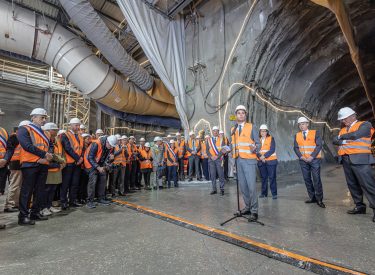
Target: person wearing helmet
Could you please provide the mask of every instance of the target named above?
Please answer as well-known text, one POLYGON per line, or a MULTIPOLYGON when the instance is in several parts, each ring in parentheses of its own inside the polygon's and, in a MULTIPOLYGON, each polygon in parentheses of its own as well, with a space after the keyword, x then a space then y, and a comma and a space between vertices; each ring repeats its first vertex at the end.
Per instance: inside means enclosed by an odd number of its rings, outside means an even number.
POLYGON ((86 133, 87 129, 87 127, 83 124, 81 124, 80 127, 80 133, 81 135, 86 133))
POLYGON ((65 152, 66 160, 66 165, 62 172, 62 184, 60 190, 60 194, 61 210, 67 210, 71 207, 78 207, 82 206, 78 201, 78 192, 80 189, 79 183, 80 185, 81 164, 83 163, 83 139, 80 133, 80 129, 81 121, 77 118, 72 118, 70 121, 70 129, 66 133, 61 135, 61 141, 63 148, 65 152))
POLYGON ((62 173, 61 171, 64 167, 66 163, 65 155, 60 139, 57 135, 59 128, 55 123, 45 123, 45 130, 47 135, 50 139, 50 141, 53 145, 53 154, 54 152, 53 160, 49 163, 48 170, 48 174, 43 197, 43 202, 41 206, 42 209, 40 213, 44 216, 49 216, 62 210, 52 207, 52 202, 57 188, 62 182, 62 173))
POLYGON ((118 143, 115 148, 114 151, 113 172, 113 176, 110 180, 110 186, 109 190, 113 197, 117 196, 116 195, 116 189, 117 187, 119 197, 120 196, 125 196, 124 185, 125 175, 126 169, 127 151, 124 146, 124 139, 121 135, 116 135, 116 138, 118 138, 118 143))
POLYGON ((121 137, 123 138, 122 145, 124 148, 124 149, 126 156, 126 165, 124 183, 124 193, 134 193, 135 191, 131 189, 130 184, 131 186, 131 164, 130 155, 131 153, 129 145, 129 138, 125 135, 121 137))
POLYGON ((269 134, 269 130, 266 124, 262 124, 259 129, 259 135, 261 143, 261 149, 257 155, 258 159, 258 166, 261 177, 262 183, 261 193, 259 197, 261 198, 268 197, 268 180, 270 186, 272 197, 273 199, 277 199, 277 192, 276 173, 277 163, 276 148, 276 144, 274 138, 269 134))
POLYGON ((153 168, 152 162, 153 162, 152 152, 150 148, 150 143, 146 142, 144 146, 144 149, 140 149, 139 159, 140 163, 140 170, 143 176, 145 184, 145 190, 151 190, 150 183, 150 179, 153 168))
POLYGON ((338 120, 340 120, 343 126, 338 135, 333 141, 335 145, 339 146, 338 150, 339 162, 342 163, 348 187, 356 207, 346 212, 349 214, 366 214, 366 205, 363 201, 363 193, 369 202, 369 205, 373 210, 374 215, 371 221, 375 222, 375 179, 372 172, 371 164, 375 164, 375 160, 371 152, 371 137, 374 135, 375 131, 370 122, 358 120, 356 112, 352 109, 348 107, 344 107, 338 111, 338 120))
POLYGON ((31 111, 31 124, 19 127, 17 134, 18 140, 21 146, 20 159, 22 175, 22 183, 20 192, 18 224, 23 225, 31 225, 35 224, 35 221, 47 220, 48 218, 40 214, 40 205, 48 173, 48 162, 53 159, 53 145, 51 144, 49 139, 41 127, 45 125, 48 116, 46 111, 41 108, 37 108, 31 111), (31 196, 33 199, 31 211, 29 211, 29 203, 31 196))
POLYGON ((186 151, 186 147, 184 139, 182 139, 181 133, 177 132, 176 135, 176 141, 175 145, 178 150, 178 164, 179 162, 178 170, 178 174, 180 182, 185 180, 184 167, 184 158, 186 151))
POLYGON ((97 129, 95 133, 96 140, 97 139, 99 139, 102 135, 103 137, 104 133, 102 129, 97 129))
POLYGON ((201 149, 199 142, 197 142, 195 135, 195 134, 192 130, 189 134, 189 139, 186 147, 188 159, 189 171, 189 182, 193 180, 193 176, 195 172, 198 181, 201 181, 200 166, 200 158, 198 155, 201 149))
POLYGON ((208 161, 208 157, 206 149, 206 139, 210 137, 209 135, 205 135, 204 138, 199 137, 201 149, 200 153, 202 172, 203 172, 202 175, 204 175, 205 180, 208 181, 210 180, 209 170, 208 161))
POLYGON ((160 137, 155 137, 154 140, 155 145, 154 145, 152 149, 153 165, 153 170, 156 174, 156 181, 153 186, 154 189, 161 189, 163 188, 162 179, 165 173, 165 169, 164 156, 165 147, 163 143, 163 139, 160 137))
MULTIPOLYGON (((141 164, 139 158, 137 161, 137 169, 136 186, 138 186, 140 188, 145 187, 142 184, 142 174, 140 164, 141 164)), ((146 141, 145 138, 141 137, 139 141, 139 145, 137 145, 137 149, 140 156, 141 151, 144 150, 145 150, 145 145, 146 141)))
POLYGON ((307 190, 309 198, 305 203, 317 203, 321 208, 325 208, 325 204, 323 202, 323 189, 320 174, 321 159, 322 141, 319 130, 309 130, 309 120, 305 117, 300 117, 297 121, 300 131, 295 135, 294 140, 294 150, 299 160, 299 162, 307 190))
MULTIPOLYGON (((80 189, 78 193, 78 200, 80 204, 84 205, 88 202, 86 201, 87 197, 87 192, 88 178, 88 174, 85 169, 83 163, 81 166, 81 170, 80 183, 79 185, 80 189)), ((92 137, 91 135, 87 133, 84 133, 80 136, 82 136, 84 144, 83 143, 83 147, 82 154, 84 155, 87 149, 90 145, 92 142, 92 137)))
MULTIPOLYGON (((224 162, 223 161, 224 174, 224 179, 227 181, 229 178, 229 159, 229 152, 225 152, 224 154, 223 152, 223 156, 224 162)), ((230 146, 230 143, 223 130, 219 130, 219 135, 224 142, 224 146, 230 146)))
POLYGON ((173 179, 174 185, 174 187, 178 187, 177 173, 178 161, 178 148, 175 147, 175 140, 171 139, 167 145, 166 143, 166 147, 164 153, 164 161, 167 165, 168 173, 167 179, 168 187, 169 189, 171 186, 171 182, 173 179))
POLYGON ((107 178, 107 174, 106 167, 107 159, 110 158, 113 151, 117 144, 117 138, 113 135, 109 136, 104 136, 97 140, 93 141, 86 151, 84 157, 84 165, 87 172, 89 176, 88 187, 87 207, 90 209, 97 207, 94 202, 95 190, 97 190, 98 196, 98 203, 102 205, 108 205, 111 203, 105 199, 105 191, 107 178))
POLYGON ((137 172, 138 160, 138 153, 139 155, 138 149, 135 143, 135 138, 134 136, 130 136, 128 146, 129 157, 130 165, 130 190, 141 190, 140 186, 138 184, 137 172))
MULTIPOLYGON (((6 160, 11 159, 6 163, 9 163, 10 174, 9 175, 9 181, 8 192, 4 207, 4 212, 18 212, 19 200, 20 189, 22 182, 22 173, 20 167, 20 157, 21 147, 18 141, 17 136, 18 128, 27 125, 28 125, 32 122, 28 120, 26 120, 19 123, 18 127, 14 127, 14 132, 10 135, 8 141, 7 139, 6 152, 4 159, 6 160)), ((2 134, 0 129, 0 134, 4 140, 4 134, 2 134)), ((2 146, 1 141, 0 146, 2 146)))
POLYGON ((232 137, 232 147, 234 150, 233 157, 237 163, 237 172, 238 180, 245 204, 245 208, 240 212, 244 214, 250 214, 249 222, 256 221, 258 218, 258 197, 256 187, 256 179, 257 153, 260 149, 260 143, 258 133, 256 126, 249 122, 246 122, 247 111, 245 106, 240 105, 235 108, 236 122, 236 126, 231 129, 232 137))
POLYGON ((220 194, 224 196, 224 188, 225 182, 224 175, 223 162, 223 158, 222 147, 225 146, 224 141, 219 135, 219 129, 216 125, 212 129, 213 136, 207 138, 205 142, 206 146, 206 153, 208 156, 208 161, 210 176, 211 181, 212 185, 211 195, 217 194, 217 188, 216 179, 218 175, 220 187, 220 194))

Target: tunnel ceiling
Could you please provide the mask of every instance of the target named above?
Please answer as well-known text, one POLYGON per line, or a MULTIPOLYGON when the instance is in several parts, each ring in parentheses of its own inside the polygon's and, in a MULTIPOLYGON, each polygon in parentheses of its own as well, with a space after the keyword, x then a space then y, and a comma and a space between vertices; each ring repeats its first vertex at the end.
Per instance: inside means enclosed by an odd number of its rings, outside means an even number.
MULTIPOLYGON (((334 14, 324 7, 315 4, 308 0, 288 0, 283 2, 268 18, 264 29, 248 61, 248 67, 243 80, 247 82, 256 81, 259 85, 268 90, 277 98, 286 101, 290 104, 302 108, 315 117, 328 120, 332 125, 338 126, 337 117, 337 110, 344 106, 349 106, 358 111, 360 118, 374 121, 370 105, 359 77, 356 68, 351 59, 348 47, 336 19, 334 14)), ((345 1, 354 27, 356 40, 360 50, 360 55, 373 97, 375 93, 375 2, 366 0, 345 1)))

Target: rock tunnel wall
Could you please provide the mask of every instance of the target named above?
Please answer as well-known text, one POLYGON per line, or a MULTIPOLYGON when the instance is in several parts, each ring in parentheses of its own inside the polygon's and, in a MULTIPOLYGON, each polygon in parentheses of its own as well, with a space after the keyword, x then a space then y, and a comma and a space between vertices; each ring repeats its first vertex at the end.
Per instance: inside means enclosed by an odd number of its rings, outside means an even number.
MULTIPOLYGON (((194 15, 186 18, 186 55, 189 68, 187 72, 187 89, 191 128, 201 129, 219 125, 228 133, 233 122, 228 120, 236 105, 243 104, 249 108, 249 120, 258 125, 267 123, 276 140, 278 159, 285 163, 295 163, 296 158, 292 148, 294 135, 297 130, 296 120, 302 114, 295 112, 286 113, 279 110, 301 110, 316 121, 327 121, 331 127, 341 127, 336 119, 338 109, 344 106, 349 106, 357 110, 362 119, 374 120, 371 109, 355 67, 351 60, 348 47, 333 13, 326 9, 307 0, 262 0, 258 0, 249 14, 253 1, 225 0, 220 1, 211 0, 202 2, 197 8, 194 15), (231 98, 225 112, 225 105, 218 111, 218 106, 226 102, 230 86, 237 81, 258 88, 258 94, 272 103, 274 107, 260 99, 257 95, 238 85, 231 89, 231 98), (234 45, 244 23, 243 31, 234 49, 234 45), (248 14, 248 21, 244 20, 248 14)), ((351 18, 365 71, 371 90, 375 92, 375 3, 367 0, 345 1, 351 18)), ((312 123, 311 128, 321 130, 325 140, 324 153, 326 160, 332 160, 337 153, 330 141, 332 133, 327 126, 312 123)), ((287 165, 288 169, 294 169, 296 165, 287 165)))

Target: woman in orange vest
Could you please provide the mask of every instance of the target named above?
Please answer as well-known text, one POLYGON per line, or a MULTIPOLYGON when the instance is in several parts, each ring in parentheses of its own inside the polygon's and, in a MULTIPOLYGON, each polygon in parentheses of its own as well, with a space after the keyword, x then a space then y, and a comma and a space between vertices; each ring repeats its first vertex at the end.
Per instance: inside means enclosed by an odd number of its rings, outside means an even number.
POLYGON ((174 187, 178 187, 177 171, 178 163, 178 148, 175 147, 175 140, 170 140, 169 144, 166 143, 166 149, 164 152, 164 157, 166 164, 167 162, 168 176, 167 180, 168 182, 168 188, 172 187, 171 186, 171 181, 172 179, 174 183, 174 187))
POLYGON ((319 131, 313 130, 308 129, 309 123, 308 119, 304 117, 300 117, 297 122, 299 127, 301 131, 295 135, 294 144, 294 150, 299 160, 300 165, 307 190, 309 198, 305 203, 317 203, 321 208, 325 208, 325 204, 323 202, 323 190, 320 173, 322 142, 319 131))
POLYGON ((153 162, 152 152, 150 149, 150 142, 149 144, 148 142, 144 144, 144 148, 140 150, 139 155, 140 165, 140 169, 144 179, 145 185, 145 190, 151 190, 150 183, 151 174, 153 170, 153 166, 152 162, 153 162))
POLYGON ((262 189, 261 193, 259 197, 263 198, 268 196, 268 180, 269 180, 272 197, 273 199, 277 199, 277 188, 276 177, 277 159, 275 149, 276 151, 276 146, 274 138, 270 134, 267 125, 264 124, 260 126, 259 133, 260 140, 261 144, 261 148, 258 154, 257 153, 258 159, 258 166, 260 173, 262 181, 262 189))

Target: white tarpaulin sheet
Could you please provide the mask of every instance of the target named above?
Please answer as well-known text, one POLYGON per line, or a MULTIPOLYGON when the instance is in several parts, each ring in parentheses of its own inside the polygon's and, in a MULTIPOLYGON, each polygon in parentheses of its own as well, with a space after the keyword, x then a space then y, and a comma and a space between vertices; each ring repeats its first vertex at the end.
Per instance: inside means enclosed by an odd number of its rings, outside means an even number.
POLYGON ((129 25, 145 53, 154 68, 169 91, 175 98, 175 104, 183 126, 185 130, 189 129, 187 116, 185 111, 186 107, 185 93, 186 81, 185 41, 184 24, 184 19, 177 16, 175 20, 170 20, 164 17, 160 14, 151 9, 141 0, 117 0, 117 1, 129 25))

